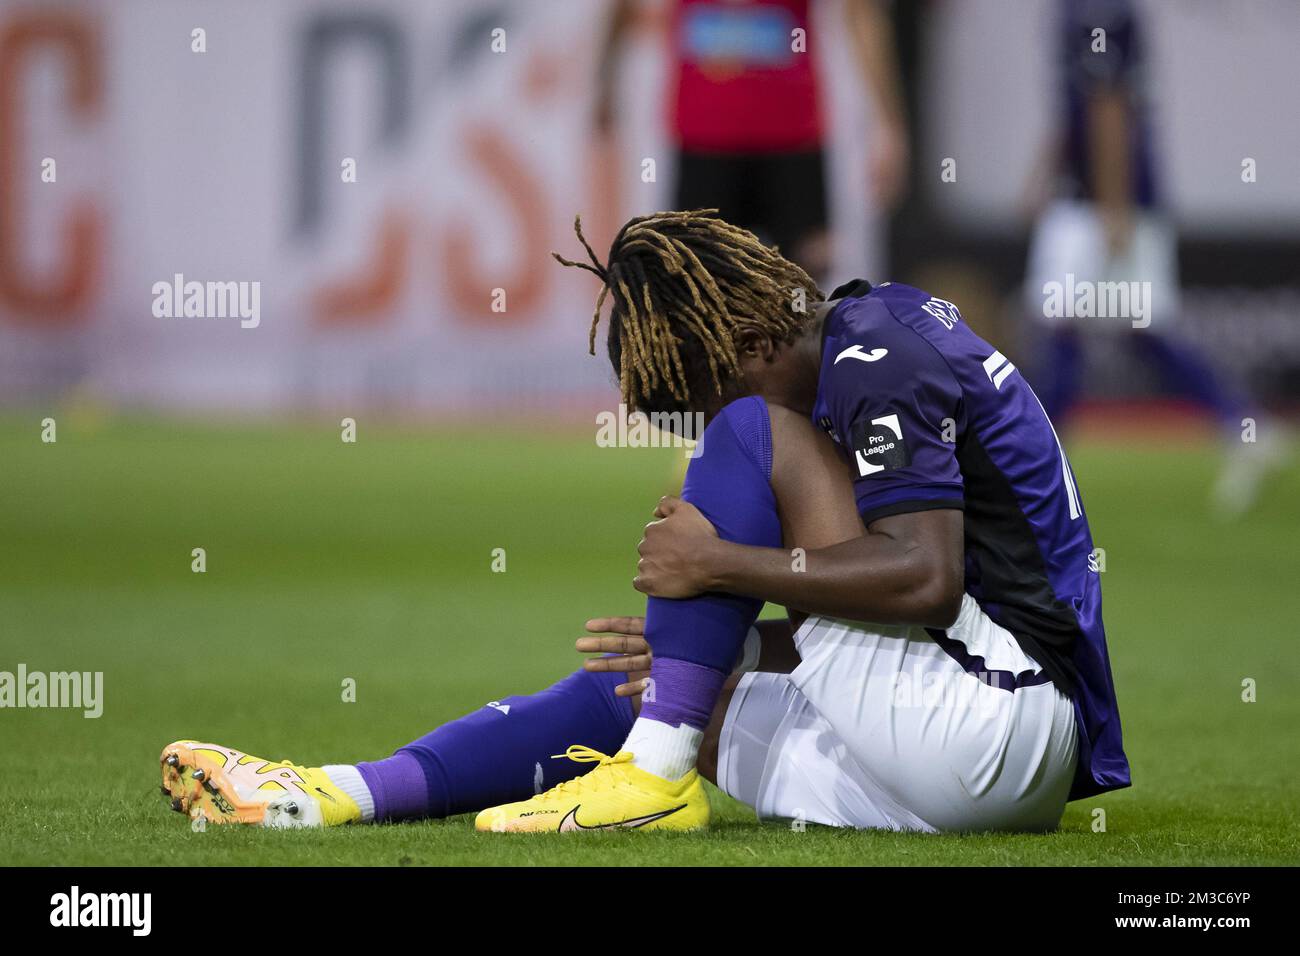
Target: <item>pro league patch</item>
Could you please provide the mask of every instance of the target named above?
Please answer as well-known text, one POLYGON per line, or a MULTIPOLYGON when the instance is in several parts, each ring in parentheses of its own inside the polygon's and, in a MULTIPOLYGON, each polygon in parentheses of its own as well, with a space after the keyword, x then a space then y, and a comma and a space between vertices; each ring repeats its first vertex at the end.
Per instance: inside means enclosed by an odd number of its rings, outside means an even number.
POLYGON ((851 445, 860 476, 867 476, 908 466, 912 461, 897 414, 889 414, 879 417, 861 419, 852 425, 850 431, 851 445))

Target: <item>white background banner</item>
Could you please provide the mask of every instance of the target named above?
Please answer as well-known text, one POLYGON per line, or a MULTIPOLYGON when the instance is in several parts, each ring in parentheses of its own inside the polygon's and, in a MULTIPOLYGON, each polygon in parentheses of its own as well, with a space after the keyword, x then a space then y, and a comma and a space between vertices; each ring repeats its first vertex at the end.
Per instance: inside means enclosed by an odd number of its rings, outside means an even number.
MULTIPOLYGON (((571 226, 578 211, 601 255, 621 220, 669 203, 673 158, 666 142, 662 4, 647 4, 622 74, 617 144, 597 142, 590 125, 597 45, 609 8, 602 0, 399 0, 341 5, 327 0, 211 3, 120 1, 0 4, 0 401, 23 405, 73 391, 116 404, 176 410, 370 407, 461 412, 504 407, 544 411, 611 400, 605 359, 586 356, 587 330, 596 289, 590 274, 559 268, 548 253, 579 254, 571 226), (187 282, 258 283, 260 312, 256 328, 243 328, 238 318, 159 317, 153 288, 179 275, 187 282), (642 181, 644 158, 656 159, 655 182, 642 181), (344 181, 348 160, 355 161, 355 182, 344 181)), ((998 48, 995 72, 983 37, 965 43, 947 28, 933 35, 937 77, 960 76, 916 123, 919 149, 941 158, 962 143, 1002 143, 1007 155, 968 178, 953 212, 995 219, 1037 143, 988 133, 991 114, 1018 119, 1052 77, 1024 78, 1042 56, 1017 58, 998 48), (987 87, 980 76, 1008 77, 1024 95, 997 111, 969 101, 987 87)), ((834 1, 817 5, 813 35, 828 82, 834 275, 881 277, 884 257, 873 241, 865 173, 870 119, 834 1)), ((1179 91, 1175 128, 1199 114, 1195 68, 1165 82, 1179 91)), ((1289 208, 1274 186, 1260 186, 1273 210, 1289 208)), ((1294 137, 1295 123, 1278 114, 1277 137, 1294 137)), ((998 0, 978 0, 995 23, 998 0)), ((1269 32, 1258 17, 1246 27, 1269 32)))

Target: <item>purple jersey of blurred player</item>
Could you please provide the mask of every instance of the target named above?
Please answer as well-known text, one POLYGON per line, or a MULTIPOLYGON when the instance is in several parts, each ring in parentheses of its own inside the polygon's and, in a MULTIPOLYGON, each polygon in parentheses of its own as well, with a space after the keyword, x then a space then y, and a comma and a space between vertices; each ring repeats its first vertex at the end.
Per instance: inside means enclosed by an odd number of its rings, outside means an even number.
POLYGON ((1037 397, 1011 362, 967 327, 955 306, 912 287, 890 282, 875 288, 861 279, 835 290, 831 299, 843 299, 824 319, 820 382, 812 419, 840 445, 853 475, 859 512, 866 524, 889 515, 936 508, 964 509, 965 589, 994 621, 1009 631, 1043 670, 992 675, 941 630, 931 632, 942 648, 983 679, 1008 691, 1049 680, 1073 699, 1079 728, 1079 765, 1070 799, 1127 786, 1130 782, 1101 613, 1101 589, 1088 522, 1068 459, 1037 397))
POLYGON ((1091 95, 1104 91, 1118 91, 1129 99, 1131 123, 1130 156, 1133 203, 1142 208, 1154 207, 1157 201, 1149 110, 1144 92, 1145 54, 1140 24, 1131 0, 1059 0, 1061 23, 1060 37, 1065 128, 1063 159, 1066 193, 1076 199, 1092 200, 1091 141, 1088 104, 1091 95), (1104 30, 1105 51, 1095 50, 1094 30, 1104 30))

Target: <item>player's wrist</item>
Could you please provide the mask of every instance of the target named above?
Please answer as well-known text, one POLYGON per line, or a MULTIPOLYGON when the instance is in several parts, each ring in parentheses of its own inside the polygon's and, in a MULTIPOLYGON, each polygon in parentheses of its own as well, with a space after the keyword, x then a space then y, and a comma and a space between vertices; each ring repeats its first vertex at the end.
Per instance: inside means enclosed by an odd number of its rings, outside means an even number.
POLYGON ((734 561, 740 546, 720 538, 715 537, 710 539, 699 558, 705 591, 730 591, 733 580, 734 561))

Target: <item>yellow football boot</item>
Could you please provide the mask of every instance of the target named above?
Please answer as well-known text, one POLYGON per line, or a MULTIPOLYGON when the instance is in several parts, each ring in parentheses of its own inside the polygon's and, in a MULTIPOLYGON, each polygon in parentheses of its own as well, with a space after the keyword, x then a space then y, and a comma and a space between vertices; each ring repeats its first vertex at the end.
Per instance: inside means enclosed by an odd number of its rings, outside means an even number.
POLYGON ((355 801, 332 783, 321 768, 308 768, 284 761, 270 762, 221 745, 184 740, 167 745, 161 753, 162 791, 174 810, 215 823, 240 823, 282 828, 332 826, 361 821, 362 813, 355 801))
POLYGON ((709 803, 697 771, 693 769, 673 783, 633 766, 633 755, 625 750, 611 757, 585 746, 573 745, 562 756, 578 762, 593 762, 599 764, 587 774, 560 784, 528 800, 486 809, 476 816, 476 830, 488 832, 579 832, 628 828, 652 830, 695 830, 707 827, 710 815, 709 803))

